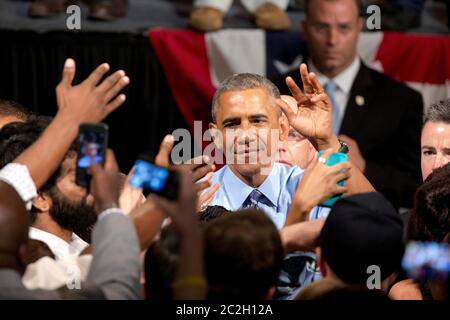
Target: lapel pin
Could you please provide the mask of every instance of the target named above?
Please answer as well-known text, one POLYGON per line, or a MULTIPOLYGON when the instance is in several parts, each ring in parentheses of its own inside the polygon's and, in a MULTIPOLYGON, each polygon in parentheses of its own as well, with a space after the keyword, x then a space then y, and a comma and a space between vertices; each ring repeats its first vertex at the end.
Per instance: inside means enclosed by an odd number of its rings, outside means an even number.
POLYGON ((363 96, 358 95, 355 97, 355 101, 358 106, 364 106, 365 104, 365 100, 363 96))

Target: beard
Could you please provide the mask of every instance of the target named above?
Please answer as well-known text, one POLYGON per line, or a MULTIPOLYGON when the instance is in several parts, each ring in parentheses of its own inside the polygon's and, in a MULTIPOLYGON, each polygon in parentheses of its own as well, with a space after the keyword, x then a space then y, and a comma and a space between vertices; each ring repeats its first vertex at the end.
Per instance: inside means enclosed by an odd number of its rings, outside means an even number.
POLYGON ((86 197, 84 197, 79 201, 73 201, 62 195, 52 188, 49 193, 52 202, 52 206, 49 212, 50 215, 57 224, 63 228, 71 231, 77 235, 86 242, 90 243, 92 230, 97 220, 97 215, 94 209, 93 205, 88 205, 86 201, 86 197))

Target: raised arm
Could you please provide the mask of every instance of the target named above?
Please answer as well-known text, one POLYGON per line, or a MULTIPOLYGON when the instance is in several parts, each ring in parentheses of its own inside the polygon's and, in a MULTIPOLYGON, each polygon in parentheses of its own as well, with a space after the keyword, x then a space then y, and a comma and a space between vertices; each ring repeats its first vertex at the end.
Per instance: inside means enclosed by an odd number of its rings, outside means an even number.
MULTIPOLYGON (((298 110, 294 111, 281 99, 277 99, 277 103, 288 119, 291 126, 310 141, 317 150, 331 149, 333 152, 337 152, 341 146, 337 137, 332 130, 332 107, 327 95, 314 73, 309 73, 305 64, 300 65, 300 72, 303 84, 304 91, 303 93, 292 78, 286 78, 286 83, 297 102, 298 110)), ((346 195, 357 193, 374 191, 373 187, 360 170, 355 165, 350 162, 350 169, 351 175, 346 182, 347 191, 346 195)))
POLYGON ((129 82, 129 78, 125 76, 125 72, 121 70, 114 73, 105 79, 101 80, 109 69, 109 64, 101 64, 87 79, 75 86, 71 85, 75 74, 75 61, 67 58, 64 67, 62 79, 56 89, 57 101, 59 110, 54 119, 37 141, 17 158, 14 162, 26 165, 37 189, 41 187, 61 162, 70 145, 77 136, 79 125, 84 122, 96 123, 101 121, 111 112, 121 105, 125 100, 125 95, 119 93, 129 82))
POLYGON ((112 152, 108 152, 106 158, 105 169, 94 163, 90 168, 92 176, 91 185, 91 192, 94 197, 96 210, 99 214, 99 219, 94 229, 92 241, 93 251, 93 258, 86 282, 86 286, 94 286, 100 289, 107 299, 138 299, 142 298, 140 282, 140 247, 135 228, 130 218, 122 213, 117 206, 120 190, 120 174, 112 152))

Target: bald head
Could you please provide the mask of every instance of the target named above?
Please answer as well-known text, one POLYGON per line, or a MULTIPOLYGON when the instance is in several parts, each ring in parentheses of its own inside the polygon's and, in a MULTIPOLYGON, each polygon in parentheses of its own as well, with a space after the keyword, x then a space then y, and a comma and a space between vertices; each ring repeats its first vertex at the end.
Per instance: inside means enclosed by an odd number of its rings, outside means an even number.
POLYGON ((17 262, 18 264, 20 247, 26 243, 28 239, 28 232, 29 222, 28 213, 22 200, 14 188, 0 180, 0 268, 20 268, 20 265, 11 265, 17 262))

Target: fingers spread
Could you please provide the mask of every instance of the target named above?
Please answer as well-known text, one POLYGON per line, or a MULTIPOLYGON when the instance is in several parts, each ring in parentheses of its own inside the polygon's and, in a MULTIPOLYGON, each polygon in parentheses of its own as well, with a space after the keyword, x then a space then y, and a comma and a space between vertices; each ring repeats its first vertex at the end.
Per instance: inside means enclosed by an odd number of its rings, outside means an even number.
POLYGON ((94 70, 84 82, 88 83, 91 87, 95 87, 104 75, 105 73, 109 71, 110 67, 109 64, 105 63, 103 63, 94 70))
POLYGON ((287 77, 285 81, 292 95, 295 99, 298 103, 304 95, 303 94, 301 90, 295 82, 291 77, 287 77))
POLYGON ((107 104, 105 108, 106 114, 108 114, 116 109, 125 102, 126 98, 125 94, 121 94, 118 96, 113 100, 107 104))
POLYGON ((324 90, 322 86, 318 80, 316 74, 314 73, 310 73, 309 76, 310 82, 315 92, 320 93, 324 92, 324 90))
POLYGON ((162 167, 168 167, 170 163, 170 154, 174 145, 174 136, 172 135, 166 135, 162 141, 160 145, 160 147, 158 153, 155 158, 155 164, 162 167))
POLYGON ((196 183, 195 186, 197 192, 200 192, 210 187, 210 181, 201 181, 203 182, 196 183))
POLYGON ((76 65, 74 60, 70 58, 68 58, 65 62, 63 72, 62 79, 60 83, 64 86, 69 87, 71 86, 74 78, 76 69, 76 65))
POLYGON ((303 64, 303 62, 300 66, 300 73, 303 85, 304 92, 307 94, 313 94, 314 92, 314 90, 309 78, 309 76, 306 64, 303 64))
POLYGON ((111 89, 106 92, 104 100, 108 102, 113 98, 124 88, 130 83, 130 81, 129 77, 125 76, 124 76, 117 81, 111 89))
POLYGON ((194 181, 197 181, 201 179, 207 175, 207 174, 212 172, 215 170, 215 166, 213 165, 208 164, 206 165, 200 166, 193 170, 193 177, 194 181))
POLYGON ((106 96, 113 87, 118 83, 123 85, 123 86, 127 85, 121 82, 122 78, 126 77, 125 76, 125 72, 122 70, 118 70, 111 75, 109 76, 105 79, 97 86, 96 90, 102 94, 106 96))
POLYGON ((288 119, 288 120, 295 116, 295 114, 294 112, 284 100, 280 99, 276 99, 275 102, 280 108, 284 114, 285 114, 288 119))

